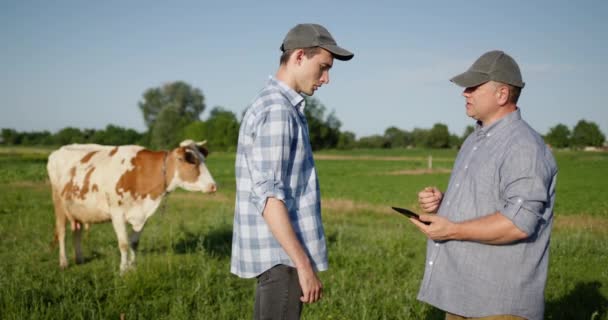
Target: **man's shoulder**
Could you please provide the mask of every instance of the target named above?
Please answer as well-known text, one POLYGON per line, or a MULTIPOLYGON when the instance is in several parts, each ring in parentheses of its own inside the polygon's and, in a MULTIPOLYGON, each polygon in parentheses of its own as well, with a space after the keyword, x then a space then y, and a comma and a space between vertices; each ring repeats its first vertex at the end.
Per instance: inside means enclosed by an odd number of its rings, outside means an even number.
POLYGON ((511 149, 512 153, 519 155, 517 156, 531 157, 535 155, 546 160, 552 167, 556 166, 555 160, 550 148, 545 142, 543 136, 533 128, 525 121, 521 120, 511 133, 512 137, 507 145, 511 149))
POLYGON ((245 124, 256 126, 255 125, 265 121, 269 118, 276 119, 283 119, 295 116, 295 108, 290 104, 288 100, 281 96, 276 94, 276 92, 260 92, 257 98, 247 108, 242 122, 245 124))
POLYGON ((275 108, 286 108, 291 106, 289 99, 285 95, 281 88, 276 85, 268 83, 264 88, 263 87, 250 104, 250 108, 263 110, 271 106, 275 108))
POLYGON ((518 144, 527 144, 534 145, 540 147, 545 147, 544 139, 543 139, 542 135, 529 125, 525 120, 522 119, 516 122, 511 134, 513 138, 513 143, 518 144))

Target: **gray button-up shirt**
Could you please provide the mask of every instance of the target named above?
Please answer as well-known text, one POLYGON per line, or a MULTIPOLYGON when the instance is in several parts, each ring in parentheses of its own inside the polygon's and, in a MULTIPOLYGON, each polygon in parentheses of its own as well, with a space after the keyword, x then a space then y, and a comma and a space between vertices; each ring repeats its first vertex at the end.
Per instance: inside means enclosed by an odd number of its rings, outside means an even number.
POLYGON ((429 239, 427 246, 426 267, 418 298, 443 310, 466 317, 479 317, 500 314, 510 314, 532 319, 542 319, 544 310, 544 290, 547 276, 550 234, 552 228, 557 168, 554 158, 540 135, 521 119, 520 109, 512 113, 485 128, 480 126, 466 139, 456 159, 448 187, 444 195, 438 214, 454 222, 466 221, 499 212, 509 219, 520 229, 529 235, 527 239, 505 245, 492 245, 468 241, 454 241, 436 242, 429 239))

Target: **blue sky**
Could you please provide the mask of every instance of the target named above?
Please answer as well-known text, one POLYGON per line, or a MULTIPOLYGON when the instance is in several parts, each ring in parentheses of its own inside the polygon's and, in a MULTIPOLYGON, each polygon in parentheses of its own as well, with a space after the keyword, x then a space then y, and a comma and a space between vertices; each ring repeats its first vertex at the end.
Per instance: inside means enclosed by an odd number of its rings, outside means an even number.
POLYGON ((354 132, 358 137, 382 133, 391 125, 402 129, 427 128, 438 122, 446 124, 451 132, 461 135, 466 126, 474 122, 466 116, 460 89, 447 79, 467 69, 477 57, 488 50, 501 49, 513 56, 520 65, 526 85, 519 103, 524 118, 541 134, 560 122, 572 128, 580 119, 595 121, 608 136, 608 107, 605 96, 608 92, 608 1, 421 1, 226 1, 1 1, 0 6, 0 128, 12 128, 22 131, 56 130, 69 126, 101 129, 109 123, 142 131, 146 129, 138 105, 144 90, 180 79, 203 91, 207 106, 203 119, 214 106, 223 106, 239 115, 277 68, 281 41, 288 30, 297 23, 313 22, 325 25, 340 45, 356 53, 350 62, 335 61, 330 74, 330 83, 314 95, 343 122, 342 129, 354 132))

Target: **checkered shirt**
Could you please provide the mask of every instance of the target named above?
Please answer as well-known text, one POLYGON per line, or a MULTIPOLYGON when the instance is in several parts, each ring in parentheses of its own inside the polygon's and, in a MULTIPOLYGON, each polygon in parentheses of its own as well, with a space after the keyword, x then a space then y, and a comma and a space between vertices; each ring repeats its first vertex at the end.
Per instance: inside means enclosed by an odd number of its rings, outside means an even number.
POLYGON ((273 197, 284 202, 287 208, 292 226, 311 262, 313 268, 317 271, 327 270, 328 265, 326 243, 321 217, 320 190, 311 147, 306 118, 303 112, 305 103, 302 96, 274 77, 270 77, 267 84, 249 106, 243 118, 240 129, 235 167, 236 181, 236 197, 232 246, 231 272, 243 278, 255 277, 278 264, 296 266, 272 234, 263 217, 263 211, 268 197, 273 197))

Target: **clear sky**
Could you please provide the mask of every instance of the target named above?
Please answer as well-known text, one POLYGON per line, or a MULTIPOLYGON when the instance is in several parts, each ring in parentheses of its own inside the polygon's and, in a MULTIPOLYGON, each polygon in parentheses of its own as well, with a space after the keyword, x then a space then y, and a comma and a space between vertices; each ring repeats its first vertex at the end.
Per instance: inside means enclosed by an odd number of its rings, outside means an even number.
POLYGON ((541 134, 560 122, 572 128, 580 119, 595 121, 608 136, 608 1, 328 1, 74 1, 0 1, 0 128, 11 128, 21 131, 57 130, 68 126, 100 129, 113 124, 142 131, 146 129, 138 104, 145 90, 171 81, 182 80, 203 91, 207 106, 201 117, 205 119, 213 106, 223 106, 239 115, 278 66, 279 47, 286 32, 296 23, 313 22, 325 25, 340 45, 356 53, 350 62, 336 61, 330 73, 330 84, 318 90, 314 95, 343 122, 341 129, 354 132, 358 137, 382 133, 391 125, 402 129, 427 128, 438 122, 446 124, 451 132, 461 135, 466 126, 474 122, 466 116, 460 88, 449 82, 449 78, 467 69, 478 56, 489 50, 501 49, 513 56, 520 65, 526 85, 519 102, 523 117, 541 134))

